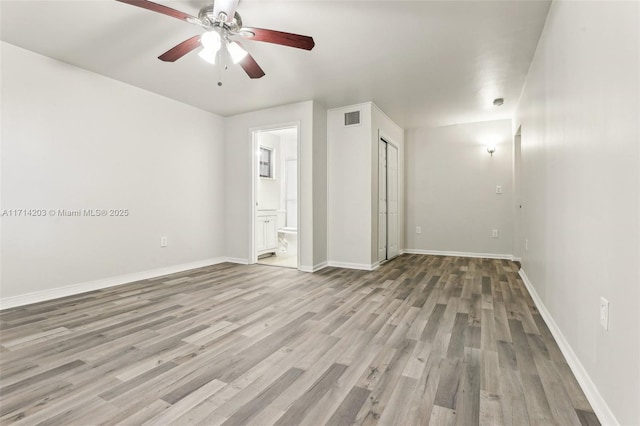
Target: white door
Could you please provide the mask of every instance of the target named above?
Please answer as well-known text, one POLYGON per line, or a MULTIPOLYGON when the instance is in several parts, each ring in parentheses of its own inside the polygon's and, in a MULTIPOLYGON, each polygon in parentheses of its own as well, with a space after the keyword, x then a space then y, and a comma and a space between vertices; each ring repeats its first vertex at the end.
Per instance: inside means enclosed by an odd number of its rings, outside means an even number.
POLYGON ((396 147, 390 144, 387 144, 387 186, 386 190, 387 196, 387 259, 391 259, 397 256, 399 253, 398 195, 398 151, 396 147))
POLYGON ((378 250, 378 261, 381 262, 387 259, 387 143, 382 140, 379 140, 379 183, 378 187, 379 191, 379 221, 378 250))

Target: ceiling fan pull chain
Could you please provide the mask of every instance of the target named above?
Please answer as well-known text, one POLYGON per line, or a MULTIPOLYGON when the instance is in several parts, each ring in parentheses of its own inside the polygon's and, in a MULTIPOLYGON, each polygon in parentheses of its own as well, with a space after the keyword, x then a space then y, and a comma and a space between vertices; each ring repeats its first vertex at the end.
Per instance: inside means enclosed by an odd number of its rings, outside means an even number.
MULTIPOLYGON (((217 84, 219 87, 222 86, 222 78, 224 73, 222 72, 224 71, 228 68, 227 65, 227 58, 224 52, 225 48, 222 48, 218 51, 217 56, 218 54, 217 66, 218 80, 217 84)), ((224 40, 223 42, 223 47, 224 45, 224 40)))

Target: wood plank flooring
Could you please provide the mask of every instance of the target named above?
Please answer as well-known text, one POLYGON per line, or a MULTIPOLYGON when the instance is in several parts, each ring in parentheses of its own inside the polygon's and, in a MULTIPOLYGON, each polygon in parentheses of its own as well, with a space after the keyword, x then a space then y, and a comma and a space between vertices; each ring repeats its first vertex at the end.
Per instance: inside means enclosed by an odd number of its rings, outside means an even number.
POLYGON ((26 425, 166 425, 374 425, 596 425, 600 424, 518 275, 516 264, 511 261, 413 255, 403 255, 370 272, 331 268, 312 274, 268 266, 223 264, 0 312, 0 423, 26 425))

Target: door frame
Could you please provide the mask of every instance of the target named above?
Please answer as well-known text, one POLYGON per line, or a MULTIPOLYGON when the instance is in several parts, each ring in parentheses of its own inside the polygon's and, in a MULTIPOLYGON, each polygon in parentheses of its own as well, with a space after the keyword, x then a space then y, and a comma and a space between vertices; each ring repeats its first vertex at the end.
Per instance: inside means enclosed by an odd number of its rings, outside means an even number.
POLYGON ((297 247, 296 260, 297 264, 296 269, 300 268, 301 235, 300 210, 300 197, 301 193, 300 186, 300 154, 301 148, 300 125, 300 121, 295 121, 291 122, 253 127, 249 129, 251 138, 251 150, 250 154, 251 178, 250 223, 248 229, 250 230, 249 241, 250 252, 248 257, 250 265, 257 263, 257 257, 255 239, 257 212, 256 204, 257 200, 257 181, 258 177, 256 157, 259 147, 257 135, 261 132, 266 132, 294 128, 296 129, 296 137, 297 179, 297 194, 298 200, 297 223, 297 247))
POLYGON ((388 260, 389 248, 388 240, 389 232, 389 205, 388 200, 389 196, 388 191, 389 187, 388 182, 389 178, 388 167, 388 151, 389 143, 382 138, 378 138, 378 163, 377 167, 378 171, 378 196, 377 194, 378 206, 377 212, 378 218, 377 258, 376 262, 384 262, 388 260), (381 251, 382 247, 380 247, 383 233, 382 230, 381 217, 382 191, 381 184, 382 180, 381 171, 384 170, 384 203, 385 207, 384 212, 384 254, 385 258, 380 260, 381 251), (381 155, 384 150, 385 163, 383 168, 382 166, 381 161, 381 155))
POLYGON ((522 259, 525 251, 525 240, 523 226, 524 221, 523 214, 523 201, 524 193, 522 159, 522 125, 518 124, 516 132, 513 137, 513 202, 513 222, 514 226, 513 239, 513 254, 516 259, 522 259))

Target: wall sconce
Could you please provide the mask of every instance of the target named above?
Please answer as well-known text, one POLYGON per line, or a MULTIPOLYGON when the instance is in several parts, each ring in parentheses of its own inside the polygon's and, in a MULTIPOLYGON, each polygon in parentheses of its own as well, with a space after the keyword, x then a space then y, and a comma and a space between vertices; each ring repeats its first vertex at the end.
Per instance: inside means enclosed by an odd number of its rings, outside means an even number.
POLYGON ((493 156, 493 154, 496 150, 496 147, 493 145, 488 145, 487 148, 487 152, 490 153, 491 156, 493 156))

